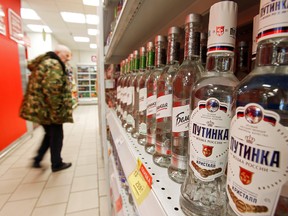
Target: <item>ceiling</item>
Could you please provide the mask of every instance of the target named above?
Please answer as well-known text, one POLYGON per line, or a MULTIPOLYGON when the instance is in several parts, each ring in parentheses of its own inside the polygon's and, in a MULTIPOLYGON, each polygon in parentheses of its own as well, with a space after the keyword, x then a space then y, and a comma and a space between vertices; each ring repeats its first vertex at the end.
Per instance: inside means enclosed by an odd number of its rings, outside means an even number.
POLYGON ((94 50, 89 47, 90 43, 97 43, 97 36, 88 35, 87 30, 89 28, 97 28, 97 25, 85 24, 68 23, 63 20, 59 12, 73 12, 86 14, 90 14, 97 15, 97 7, 91 6, 83 5, 82 0, 25 0, 21 0, 21 8, 29 8, 34 10, 42 20, 23 20, 23 24, 22 22, 24 32, 33 32, 25 25, 30 24, 34 24, 47 25, 52 30, 52 34, 58 42, 67 46, 72 50, 92 51, 94 50), (90 42, 75 42, 72 36, 82 36, 90 38, 90 42))

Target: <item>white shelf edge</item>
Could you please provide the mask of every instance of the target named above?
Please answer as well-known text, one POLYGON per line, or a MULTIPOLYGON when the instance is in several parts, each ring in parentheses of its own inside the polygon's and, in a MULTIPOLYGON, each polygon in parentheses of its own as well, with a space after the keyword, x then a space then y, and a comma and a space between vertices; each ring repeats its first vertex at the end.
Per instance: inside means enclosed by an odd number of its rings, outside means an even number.
POLYGON ((127 134, 121 125, 120 120, 116 116, 115 110, 108 109, 107 114, 107 121, 111 131, 113 139, 115 143, 119 157, 122 163, 123 168, 126 178, 129 176, 136 167, 137 162, 137 158, 139 158, 152 176, 153 179, 152 188, 148 196, 138 207, 136 204, 139 214, 142 216, 150 215, 153 211, 153 215, 162 216, 182 216, 184 215, 179 205, 180 189, 180 185, 172 181, 168 176, 166 168, 162 168, 155 165, 152 160, 152 156, 145 152, 144 147, 138 144, 136 140, 129 134, 127 134), (121 146, 118 145, 122 142, 121 146))

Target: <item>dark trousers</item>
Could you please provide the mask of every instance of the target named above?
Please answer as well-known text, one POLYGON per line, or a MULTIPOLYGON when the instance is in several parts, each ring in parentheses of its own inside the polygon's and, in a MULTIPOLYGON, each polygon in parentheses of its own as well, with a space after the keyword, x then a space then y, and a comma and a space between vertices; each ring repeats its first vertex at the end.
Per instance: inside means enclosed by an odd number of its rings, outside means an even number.
POLYGON ((61 124, 52 124, 50 125, 41 125, 44 127, 45 133, 42 143, 37 153, 38 153, 36 157, 34 158, 35 162, 40 162, 43 158, 48 149, 49 148, 50 148, 51 158, 52 167, 56 167, 62 164, 61 152, 63 144, 63 125, 61 124))

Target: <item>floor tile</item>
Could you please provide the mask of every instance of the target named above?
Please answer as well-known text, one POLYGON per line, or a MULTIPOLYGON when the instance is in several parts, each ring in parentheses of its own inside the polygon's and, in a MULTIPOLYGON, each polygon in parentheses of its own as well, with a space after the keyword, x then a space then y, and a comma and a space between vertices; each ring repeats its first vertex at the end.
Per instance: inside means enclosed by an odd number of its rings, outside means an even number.
POLYGON ((24 178, 22 182, 23 183, 27 183, 38 182, 47 181, 50 175, 51 175, 51 171, 50 166, 49 168, 37 169, 31 169, 28 173, 24 178))
POLYGON ((45 206, 50 205, 63 203, 67 202, 69 198, 70 186, 62 186, 60 187, 56 187, 44 189, 37 204, 37 207, 45 206))
POLYGON ((54 173, 51 175, 50 176, 47 183, 46 188, 61 186, 65 186, 70 185, 72 184, 73 176, 73 172, 67 172, 63 173, 57 172, 58 173, 54 173))
POLYGON ((6 194, 4 195, 0 195, 0 209, 1 209, 3 205, 4 207, 4 205, 9 198, 10 196, 10 194, 6 194))
MULTIPOLYGON (((99 216, 99 210, 98 208, 94 208, 96 209, 86 210, 82 211, 73 213, 66 214, 66 216, 99 216)), ((100 216, 104 216, 106 215, 102 215, 100 216)))
POLYGON ((44 187, 45 183, 46 182, 42 182, 38 183, 34 183, 24 184, 20 185, 12 195, 9 200, 10 201, 14 201, 26 199, 37 198, 39 197, 44 187))
POLYGON ((99 196, 106 196, 108 195, 108 191, 107 182, 106 180, 99 180, 98 182, 99 186, 98 184, 99 190, 99 196))
POLYGON ((36 203, 37 199, 31 199, 29 200, 24 200, 11 202, 7 202, 3 207, 0 212, 0 215, 3 216, 30 216, 36 203))
POLYGON ((93 165, 78 166, 76 167, 75 172, 75 177, 84 176, 90 175, 94 175, 98 173, 97 168, 97 164, 91 164, 93 165))
POLYGON ((99 180, 105 180, 106 178, 105 169, 103 168, 99 168, 98 171, 99 180))
POLYGON ((109 201, 107 196, 103 196, 105 197, 100 197, 100 215, 103 216, 101 215, 105 216, 103 215, 107 216, 106 215, 108 216, 109 214, 109 207, 108 205, 109 201))
POLYGON ((71 193, 69 200, 67 209, 67 213, 70 213, 79 211, 86 210, 94 208, 98 208, 99 206, 98 190, 88 190, 90 191, 86 191, 71 193))
POLYGON ((85 190, 94 189, 98 188, 98 182, 97 184, 98 179, 97 175, 90 175, 92 176, 88 176, 78 177, 74 178, 71 190, 71 192, 83 191, 85 190))
POLYGON ((63 216, 65 215, 66 207, 67 204, 66 203, 64 204, 55 205, 47 206, 43 207, 35 208, 32 214, 32 216, 63 216))
POLYGON ((4 194, 13 193, 16 189, 19 184, 20 184, 21 180, 22 179, 17 179, 15 180, 1 180, 0 183, 0 194, 4 194))
POLYGON ((86 165, 93 164, 97 164, 97 157, 93 156, 81 156, 83 157, 78 157, 77 164, 78 165, 86 165))
POLYGON ((11 168, 4 173, 0 178, 0 181, 3 180, 24 178, 27 173, 29 172, 29 168, 25 168, 27 167, 23 168, 11 168))

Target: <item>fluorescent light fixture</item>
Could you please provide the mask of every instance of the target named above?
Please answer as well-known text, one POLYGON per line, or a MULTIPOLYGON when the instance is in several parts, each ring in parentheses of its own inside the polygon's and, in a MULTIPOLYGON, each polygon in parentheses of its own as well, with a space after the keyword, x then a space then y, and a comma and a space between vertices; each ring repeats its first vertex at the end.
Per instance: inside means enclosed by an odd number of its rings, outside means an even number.
POLYGON ((94 6, 99 6, 99 0, 83 0, 83 4, 85 5, 94 6))
POLYGON ((84 14, 80 13, 66 12, 60 12, 61 15, 64 21, 72 23, 85 23, 85 18, 84 14))
POLYGON ((43 32, 43 30, 47 33, 52 33, 52 31, 48 26, 44 25, 38 25, 32 24, 28 24, 27 27, 31 30, 35 32, 43 32))
POLYGON ((97 48, 97 44, 90 44, 90 48, 92 49, 96 49, 97 48))
POLYGON ((89 42, 90 40, 88 37, 74 36, 74 41, 79 42, 89 42))
POLYGON ((98 35, 99 34, 99 30, 97 29, 88 29, 88 35, 98 35))
POLYGON ((40 20, 40 18, 37 13, 33 10, 28 8, 21 8, 21 18, 23 19, 36 20, 40 20))
POLYGON ((91 24, 95 25, 99 24, 99 16, 97 15, 93 15, 90 14, 86 15, 86 22, 87 24, 91 24))

